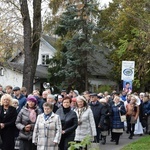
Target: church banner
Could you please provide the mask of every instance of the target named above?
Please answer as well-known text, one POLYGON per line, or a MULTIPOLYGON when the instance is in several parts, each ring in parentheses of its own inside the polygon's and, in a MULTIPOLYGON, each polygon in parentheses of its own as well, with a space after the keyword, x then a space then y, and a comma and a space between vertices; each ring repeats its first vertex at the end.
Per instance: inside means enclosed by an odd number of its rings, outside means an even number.
POLYGON ((122 67, 121 80, 130 81, 134 80, 134 75, 135 61, 122 61, 122 67))

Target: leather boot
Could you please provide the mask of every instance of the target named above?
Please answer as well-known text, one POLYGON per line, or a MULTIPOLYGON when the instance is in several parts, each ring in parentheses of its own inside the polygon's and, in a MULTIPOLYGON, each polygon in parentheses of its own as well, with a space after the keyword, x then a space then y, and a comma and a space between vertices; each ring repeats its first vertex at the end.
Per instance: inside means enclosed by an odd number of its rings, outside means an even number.
POLYGON ((132 132, 128 138, 131 139, 133 138, 133 135, 132 132))
POLYGON ((103 144, 103 146, 106 142, 106 136, 102 136, 102 139, 101 144, 103 144))

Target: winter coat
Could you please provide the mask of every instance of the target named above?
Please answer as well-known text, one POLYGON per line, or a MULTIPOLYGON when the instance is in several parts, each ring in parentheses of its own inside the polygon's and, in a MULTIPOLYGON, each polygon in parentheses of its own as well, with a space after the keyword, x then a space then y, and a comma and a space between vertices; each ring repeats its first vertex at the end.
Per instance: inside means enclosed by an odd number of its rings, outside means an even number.
POLYGON ((147 102, 143 102, 143 113, 142 111, 143 116, 148 115, 150 115, 150 101, 145 101, 147 102))
POLYGON ((13 98, 18 99, 19 103, 19 110, 23 109, 22 108, 26 103, 26 97, 22 94, 21 93, 19 98, 16 97, 16 96, 13 98))
MULTIPOLYGON (((90 107, 89 107, 83 111, 80 118, 80 122, 81 122, 78 126, 76 130, 75 139, 75 141, 82 141, 87 135, 93 137, 97 135, 96 130, 96 128, 94 118, 92 111, 90 107)), ((77 108, 73 111, 75 111, 79 119, 79 117, 78 108, 77 108)))
MULTIPOLYGON (((27 107, 27 103, 21 110, 18 115, 16 121, 16 126, 19 130, 19 136, 18 138, 22 140, 31 140, 32 138, 33 131, 35 123, 36 122, 31 122, 31 120, 29 118, 30 113, 27 107), (27 125, 30 124, 31 126, 31 130, 28 132, 27 133, 24 129, 26 125, 27 125)), ((39 116, 37 115, 41 113, 41 111, 36 105, 35 110, 37 116, 39 116)))
POLYGON ((34 96, 37 100, 37 104, 40 109, 41 109, 42 113, 44 112, 43 107, 43 105, 45 102, 43 99, 38 96, 34 96))
POLYGON ((103 105, 98 101, 97 100, 96 104, 92 104, 92 102, 89 104, 91 109, 93 113, 96 126, 97 129, 99 125, 102 126, 103 121, 101 120, 104 120, 105 114, 106 113, 102 111, 103 105))
POLYGON ((104 114, 106 115, 102 118, 101 131, 108 131, 111 127, 112 119, 111 114, 112 116, 112 111, 111 106, 107 103, 102 103, 103 107, 102 110, 102 114, 104 114))
POLYGON ((33 143, 37 144, 37 150, 58 150, 58 145, 55 145, 54 142, 57 143, 59 143, 60 142, 62 129, 60 118, 57 114, 52 113, 52 115, 47 119, 49 120, 45 120, 44 117, 44 113, 40 115, 39 115, 36 122, 33 134, 33 140, 32 138, 33 143))
POLYGON ((61 108, 60 108, 56 111, 56 115, 57 113, 60 117, 62 126, 62 130, 66 131, 65 132, 64 136, 67 137, 73 136, 74 138, 75 134, 75 131, 78 125, 77 117, 76 113, 72 110, 70 108, 70 111, 66 113, 64 113, 63 108, 62 106, 61 108))
POLYGON ((118 103, 116 106, 115 103, 112 107, 112 128, 115 129, 123 129, 124 127, 124 122, 121 122, 120 115, 121 112, 121 115, 125 115, 126 113, 126 111, 124 105, 121 104, 123 103, 118 103), (120 111, 119 109, 120 107, 120 111))
POLYGON ((15 123, 17 115, 17 112, 15 108, 11 106, 10 105, 8 109, 5 113, 3 106, 4 105, 0 106, 0 123, 4 123, 4 128, 2 129, 0 129, 0 134, 2 141, 3 146, 5 147, 2 147, 6 150, 12 150, 14 148, 14 144, 15 130, 15 123))

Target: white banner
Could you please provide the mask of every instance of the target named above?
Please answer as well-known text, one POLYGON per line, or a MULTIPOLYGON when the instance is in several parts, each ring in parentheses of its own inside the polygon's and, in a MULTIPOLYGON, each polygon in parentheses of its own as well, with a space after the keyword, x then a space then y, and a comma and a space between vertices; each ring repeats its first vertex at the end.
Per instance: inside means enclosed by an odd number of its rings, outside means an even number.
POLYGON ((134 80, 134 74, 135 62, 133 61, 122 61, 122 69, 121 80, 134 80))

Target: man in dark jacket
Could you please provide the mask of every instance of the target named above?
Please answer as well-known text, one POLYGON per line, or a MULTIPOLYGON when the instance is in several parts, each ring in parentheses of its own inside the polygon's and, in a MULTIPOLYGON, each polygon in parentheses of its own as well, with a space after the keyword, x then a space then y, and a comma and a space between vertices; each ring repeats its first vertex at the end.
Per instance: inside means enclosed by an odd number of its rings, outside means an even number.
POLYGON ((99 139, 100 135, 100 127, 102 126, 103 122, 101 121, 103 121, 105 117, 105 113, 103 110, 102 112, 103 106, 98 100, 97 94, 95 93, 91 93, 90 96, 90 103, 89 104, 93 113, 96 126, 97 135, 96 138, 97 141, 95 142, 99 142, 100 138, 99 139))
POLYGON ((14 87, 13 90, 14 94, 14 98, 17 99, 18 99, 19 103, 19 110, 23 109, 22 108, 26 103, 26 97, 22 94, 21 93, 20 88, 18 87, 14 87))

